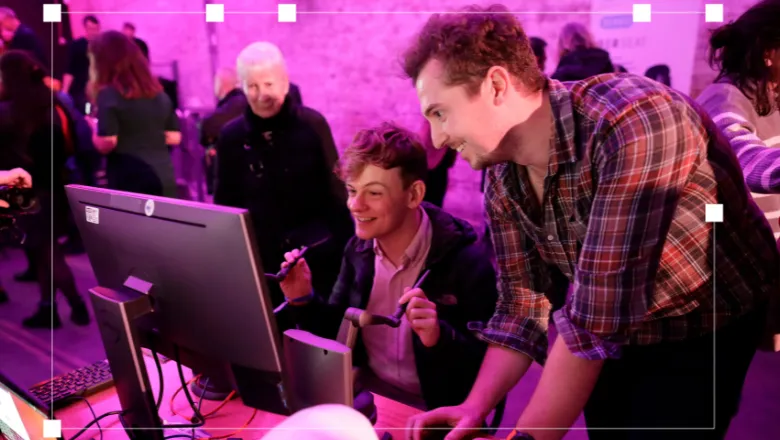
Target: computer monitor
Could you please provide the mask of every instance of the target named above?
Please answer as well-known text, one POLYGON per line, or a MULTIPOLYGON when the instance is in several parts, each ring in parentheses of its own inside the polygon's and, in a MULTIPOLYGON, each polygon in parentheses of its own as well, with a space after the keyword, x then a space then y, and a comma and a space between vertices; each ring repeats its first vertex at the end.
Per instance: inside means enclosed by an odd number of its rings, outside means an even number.
POLYGON ((50 410, 48 406, 17 385, 0 372, 0 439, 17 440, 34 440, 43 439, 43 429, 44 421, 49 419, 50 410))
MULTIPOLYGON (((281 343, 256 246, 249 214, 246 210, 69 184, 65 189, 99 287, 89 290, 97 321, 124 414, 123 419, 126 428, 152 428, 160 425, 141 352, 142 347, 150 348, 170 358, 180 357, 181 363, 209 377, 221 377, 226 371, 231 377, 231 382, 247 406, 285 415, 291 412, 286 400, 281 343)), ((157 438, 146 429, 143 438, 157 438)))

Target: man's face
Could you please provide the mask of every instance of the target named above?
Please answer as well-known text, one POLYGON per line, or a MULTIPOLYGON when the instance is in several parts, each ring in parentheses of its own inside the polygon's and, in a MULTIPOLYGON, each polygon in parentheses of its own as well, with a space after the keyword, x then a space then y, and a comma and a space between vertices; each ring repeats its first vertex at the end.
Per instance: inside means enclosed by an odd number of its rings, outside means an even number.
POLYGON ((496 124, 496 111, 488 87, 484 83, 476 97, 469 96, 465 87, 461 85, 451 86, 445 83, 446 78, 443 64, 437 60, 430 60, 420 73, 416 82, 417 92, 423 114, 430 122, 433 145, 437 148, 449 147, 459 152, 461 157, 466 160, 473 169, 477 170, 498 162, 491 154, 498 146, 504 134, 496 124))
POLYGON ((0 37, 4 41, 10 43, 14 36, 16 30, 18 26, 18 21, 11 17, 5 16, 0 19, 0 37))
POLYGON ((250 106, 255 114, 264 118, 272 117, 278 113, 282 106, 289 89, 289 81, 284 67, 278 63, 268 63, 249 67, 243 71, 241 81, 242 87, 247 97, 250 106))
POLYGON ((410 210, 415 210, 419 205, 422 196, 415 197, 413 187, 425 184, 419 181, 404 189, 399 167, 388 170, 372 165, 368 165, 359 176, 346 182, 348 194, 348 207, 355 221, 356 237, 366 240, 384 237, 399 229, 410 210))
POLYGON ((135 30, 129 27, 125 26, 122 30, 123 34, 129 38, 133 38, 135 34, 135 30))
POLYGON ((85 31, 85 35, 88 40, 92 40, 97 37, 100 33, 101 29, 99 24, 87 20, 84 27, 85 31))

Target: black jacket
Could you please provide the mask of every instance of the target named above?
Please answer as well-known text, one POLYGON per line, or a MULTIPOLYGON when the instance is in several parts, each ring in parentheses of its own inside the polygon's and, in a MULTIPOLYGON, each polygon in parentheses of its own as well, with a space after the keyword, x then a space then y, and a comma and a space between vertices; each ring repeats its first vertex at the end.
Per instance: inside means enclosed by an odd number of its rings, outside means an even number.
POLYGON ((577 81, 601 74, 614 73, 615 69, 612 63, 608 52, 598 48, 590 48, 586 49, 578 49, 563 56, 551 78, 561 81, 577 81))
POLYGON ((218 101, 216 110, 203 119, 201 125, 200 144, 207 147, 211 146, 215 144, 222 129, 227 123, 243 114, 247 106, 247 102, 246 97, 241 89, 235 88, 218 101))
MULTIPOLYGON (((295 105, 288 98, 277 115, 270 118, 259 118, 247 104, 243 115, 227 124, 220 133, 217 145, 217 179, 214 198, 216 204, 248 209, 251 214, 256 239, 265 272, 278 272, 284 253, 294 248, 312 244, 326 237, 331 237, 327 244, 313 248, 309 254, 312 270, 319 269, 323 274, 315 281, 319 288, 329 289, 335 281, 339 268, 340 253, 354 229, 346 204, 346 193, 344 185, 335 175, 333 171, 338 155, 328 123, 322 115, 311 109, 295 105)), ((273 303, 281 303, 283 299, 279 291, 272 290, 273 303)))
MULTIPOLYGON (((477 240, 477 235, 470 224, 451 215, 428 203, 424 205, 432 226, 432 242, 423 270, 431 269, 430 274, 421 287, 430 300, 436 302, 441 329, 440 341, 431 349, 424 346, 417 335, 413 334, 414 353, 423 397, 428 408, 460 404, 467 396, 477 376, 486 348, 467 328, 467 323, 475 321, 486 322, 493 315, 497 298, 496 279, 495 272, 483 244, 477 240)), ((284 309, 302 329, 330 339, 335 339, 345 311, 349 307, 366 308, 373 284, 375 255, 373 249, 373 241, 353 237, 345 248, 339 277, 327 303, 321 294, 307 305, 289 306, 284 309)), ((353 357, 357 366, 366 365, 366 352, 359 336, 353 357)))
MULTIPOLYGON (((247 100, 243 91, 239 88, 235 88, 218 101, 216 110, 204 118, 201 124, 201 130, 200 143, 202 146, 209 147, 215 144, 222 128, 230 121, 242 115, 247 105, 247 100)), ((294 105, 302 106, 302 100, 299 88, 291 82, 288 94, 294 105)))

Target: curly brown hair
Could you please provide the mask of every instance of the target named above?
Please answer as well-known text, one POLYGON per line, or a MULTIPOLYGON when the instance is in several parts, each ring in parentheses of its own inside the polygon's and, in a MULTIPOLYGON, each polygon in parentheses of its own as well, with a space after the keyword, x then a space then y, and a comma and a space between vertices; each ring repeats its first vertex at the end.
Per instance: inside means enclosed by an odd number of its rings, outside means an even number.
POLYGON ((345 150, 336 166, 336 173, 344 182, 358 177, 369 164, 387 170, 399 167, 403 184, 405 189, 418 180, 424 180, 427 176, 427 155, 416 134, 391 122, 386 122, 377 127, 362 130, 356 134, 351 144, 345 150))
POLYGON ((403 64, 405 73, 415 82, 424 66, 432 59, 437 59, 445 65, 448 85, 465 85, 468 92, 472 96, 478 93, 480 85, 491 67, 498 66, 506 68, 520 83, 533 92, 540 90, 544 87, 545 79, 539 68, 528 38, 517 18, 503 5, 493 5, 488 7, 470 6, 463 9, 463 13, 447 14, 436 14, 431 17, 417 36, 415 42, 404 54, 403 64))
POLYGON ((153 98, 163 90, 161 84, 152 74, 147 61, 140 49, 133 41, 120 32, 116 31, 107 31, 102 33, 94 40, 89 43, 89 53, 93 71, 90 83, 90 91, 93 98, 97 96, 98 91, 105 87, 114 86, 125 99, 153 98))

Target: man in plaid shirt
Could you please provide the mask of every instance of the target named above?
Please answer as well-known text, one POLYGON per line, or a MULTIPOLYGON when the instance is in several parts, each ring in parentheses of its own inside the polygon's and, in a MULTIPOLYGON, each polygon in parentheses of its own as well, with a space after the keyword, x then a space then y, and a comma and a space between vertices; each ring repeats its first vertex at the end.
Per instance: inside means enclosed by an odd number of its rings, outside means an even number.
POLYGON ((686 96, 648 79, 632 75, 604 75, 566 84, 546 79, 539 70, 528 41, 518 21, 501 6, 431 17, 405 56, 405 71, 413 80, 436 146, 456 149, 475 170, 489 167, 485 203, 498 264, 499 299, 494 317, 477 331, 491 345, 471 394, 461 406, 438 409, 410 420, 411 436, 419 439, 421 428, 444 423, 457 428, 446 440, 463 438, 521 378, 533 361, 546 365, 539 386, 516 426, 538 440, 561 438, 583 410, 589 428, 632 428, 641 430, 589 430, 590 439, 686 438, 707 439, 723 438, 737 406, 746 373, 764 328, 768 298, 777 294, 779 257, 768 221, 750 197, 733 151, 711 122, 686 96), (705 205, 723 204, 722 223, 705 222, 705 205), (553 322, 558 334, 548 356, 548 325, 553 322), (640 428, 701 428, 695 431, 647 431, 640 428))

